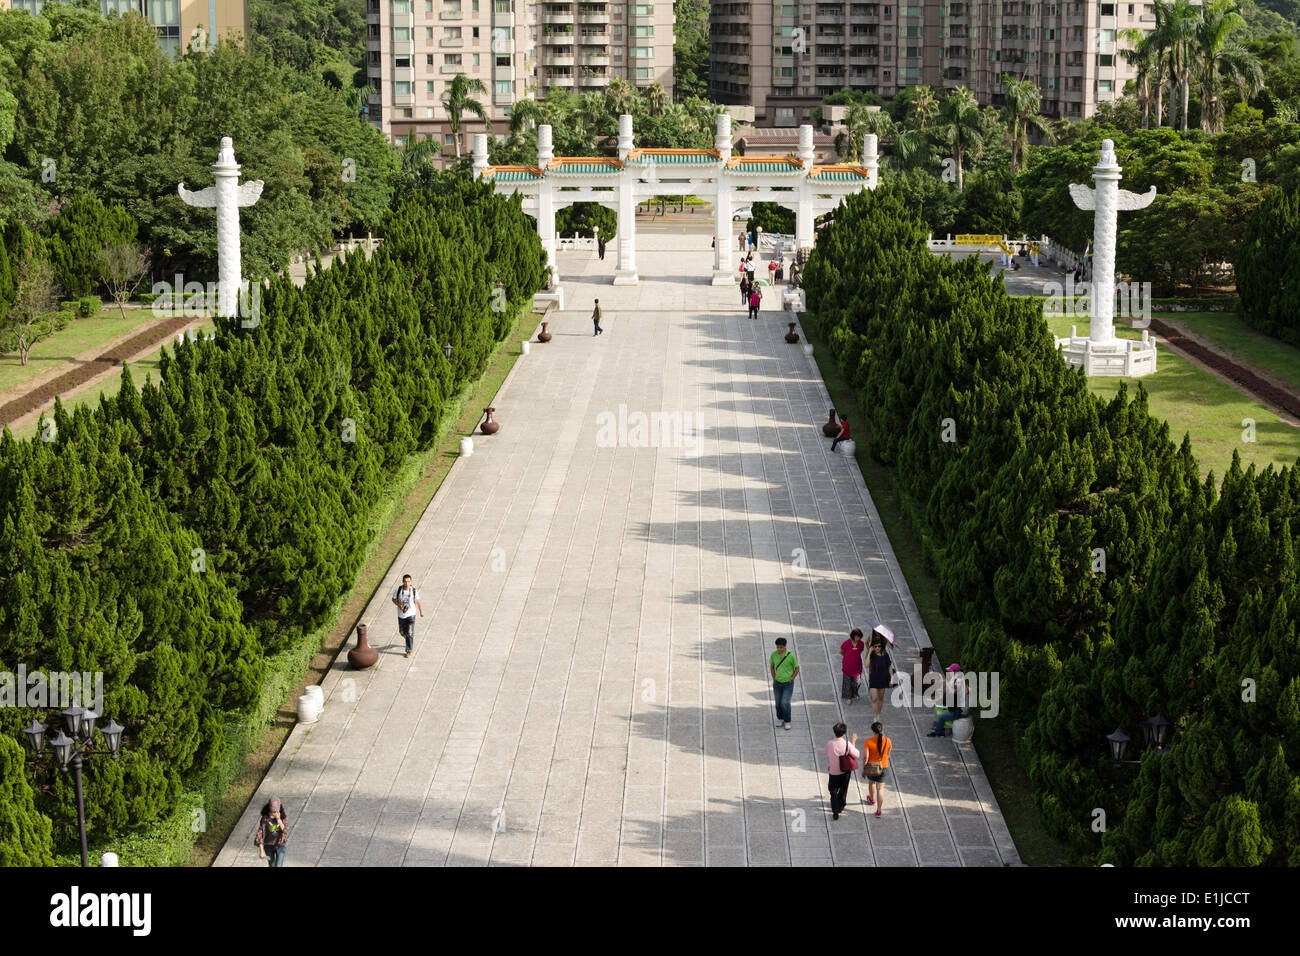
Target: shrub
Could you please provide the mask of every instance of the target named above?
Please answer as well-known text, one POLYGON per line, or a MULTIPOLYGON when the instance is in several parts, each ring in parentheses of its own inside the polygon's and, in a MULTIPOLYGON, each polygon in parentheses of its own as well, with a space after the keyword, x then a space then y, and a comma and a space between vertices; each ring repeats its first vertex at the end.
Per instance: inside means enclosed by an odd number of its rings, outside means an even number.
POLYGON ((90 295, 92 296, 84 296, 78 299, 76 312, 79 317, 86 318, 92 317, 98 313, 102 307, 102 299, 98 296, 90 295))

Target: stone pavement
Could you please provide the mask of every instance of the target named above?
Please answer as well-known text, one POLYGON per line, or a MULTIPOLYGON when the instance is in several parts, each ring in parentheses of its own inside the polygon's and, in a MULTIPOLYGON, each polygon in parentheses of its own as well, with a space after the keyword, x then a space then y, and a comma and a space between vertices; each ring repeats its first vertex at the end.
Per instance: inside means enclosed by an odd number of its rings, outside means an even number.
POLYGON ((758 322, 745 318, 736 289, 710 286, 709 236, 639 236, 641 285, 613 287, 614 258, 567 252, 559 259, 570 311, 551 314, 554 339, 521 358, 494 402, 502 429, 456 463, 363 617, 382 656, 374 669, 353 673, 341 655, 325 682, 326 708, 318 723, 296 727, 219 856, 216 865, 259 865, 252 844, 258 809, 272 794, 282 799, 290 816, 289 865, 1000 865, 1020 862, 977 757, 969 746, 925 737, 933 713, 886 706, 885 727, 895 744, 883 818, 869 816, 856 778, 844 816, 830 821, 823 747, 838 719, 865 736, 871 705, 840 702, 838 648, 850 628, 879 617, 898 634, 897 665, 909 672, 926 634, 855 462, 830 453, 820 430, 830 401, 809 355, 785 342, 779 295, 770 295, 758 322), (788 637, 801 662, 790 731, 775 727, 767 660, 777 636, 788 637), (416 656, 405 660, 389 595, 405 571, 421 586, 426 617, 418 619, 416 656), (606 335, 593 337, 589 309, 598 295, 605 310, 606 335), (637 412, 663 416, 652 436, 637 427, 637 412))

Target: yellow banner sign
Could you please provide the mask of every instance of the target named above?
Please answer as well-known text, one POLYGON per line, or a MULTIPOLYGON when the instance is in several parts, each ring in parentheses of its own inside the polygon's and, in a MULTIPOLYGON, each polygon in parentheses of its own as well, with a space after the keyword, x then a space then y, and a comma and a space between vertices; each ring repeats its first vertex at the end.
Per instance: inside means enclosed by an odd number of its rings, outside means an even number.
POLYGON ((962 234, 955 236, 954 241, 956 245, 963 245, 1001 246, 1004 242, 1002 235, 962 234))

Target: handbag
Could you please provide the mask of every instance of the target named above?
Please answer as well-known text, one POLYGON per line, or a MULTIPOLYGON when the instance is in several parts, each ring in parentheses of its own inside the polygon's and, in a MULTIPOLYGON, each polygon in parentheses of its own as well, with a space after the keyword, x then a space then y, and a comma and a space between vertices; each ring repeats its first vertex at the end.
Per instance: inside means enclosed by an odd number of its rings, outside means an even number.
POLYGON ((864 776, 870 779, 880 780, 884 774, 883 760, 892 749, 892 741, 885 737, 885 742, 882 748, 881 761, 873 761, 869 762, 864 766, 863 771, 864 776))
POLYGON ((846 742, 845 752, 840 757, 840 773, 850 773, 858 768, 858 762, 852 755, 847 739, 846 742))

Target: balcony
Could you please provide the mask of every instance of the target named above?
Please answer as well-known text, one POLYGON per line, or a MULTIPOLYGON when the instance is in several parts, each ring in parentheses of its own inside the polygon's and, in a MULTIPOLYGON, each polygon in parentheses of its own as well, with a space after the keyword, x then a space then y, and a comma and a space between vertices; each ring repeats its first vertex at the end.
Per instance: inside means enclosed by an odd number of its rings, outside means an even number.
POLYGON ((442 37, 439 42, 439 46, 445 48, 459 48, 464 46, 464 37, 442 37))
POLYGON ((542 16, 543 22, 550 24, 575 24, 575 15, 572 11, 563 13, 544 13, 542 16))
POLYGON ((541 61, 544 65, 551 66, 571 66, 575 65, 575 57, 571 54, 567 55, 548 55, 543 57, 541 61))
POLYGON ((583 87, 603 87, 608 85, 610 81, 610 77, 604 73, 599 75, 582 75, 577 78, 577 85, 583 87))
POLYGON ((445 21, 458 21, 463 19, 464 15, 462 11, 456 10, 442 10, 439 14, 439 19, 445 21))
POLYGON ((543 83, 548 86, 572 88, 575 84, 574 77, 569 74, 564 76, 549 76, 543 77, 543 83))
POLYGON ((608 51, 604 49, 598 50, 582 51, 581 63, 585 64, 605 66, 608 63, 609 57, 608 51))
POLYGON ((456 75, 465 72, 465 66, 462 64, 444 64, 440 68, 439 72, 442 74, 456 75))
POLYGON ((604 32, 599 33, 584 33, 579 36, 579 42, 586 44, 595 44, 604 45, 609 42, 609 35, 604 32))

